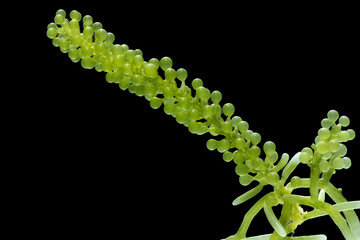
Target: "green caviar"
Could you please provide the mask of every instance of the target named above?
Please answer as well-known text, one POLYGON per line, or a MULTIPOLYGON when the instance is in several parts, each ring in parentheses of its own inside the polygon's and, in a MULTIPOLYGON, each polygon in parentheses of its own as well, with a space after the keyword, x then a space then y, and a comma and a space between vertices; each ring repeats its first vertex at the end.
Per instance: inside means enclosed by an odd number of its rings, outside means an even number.
MULTIPOLYGON (((84 69, 94 69, 99 72, 106 72, 105 81, 115 84, 121 89, 145 98, 153 109, 163 109, 164 113, 173 117, 178 123, 183 125, 193 134, 202 135, 208 132, 212 136, 205 145, 209 150, 221 153, 224 162, 235 162, 235 172, 238 176, 240 185, 246 186, 257 181, 257 185, 234 200, 232 205, 238 205, 252 198, 260 192, 265 185, 271 185, 274 190, 260 198, 247 213, 237 233, 225 240, 238 240, 247 239, 247 230, 252 220, 262 208, 265 212, 265 215, 273 229, 273 233, 249 239, 269 239, 273 240, 294 239, 286 235, 293 234, 296 228, 306 220, 325 215, 329 215, 339 228, 346 240, 360 240, 360 221, 353 210, 360 208, 360 201, 348 202, 342 195, 341 191, 330 183, 331 176, 338 170, 351 168, 351 158, 346 157, 347 151, 345 143, 355 138, 355 130, 345 129, 350 123, 349 117, 341 116, 334 110, 329 111, 326 118, 321 121, 321 127, 311 147, 307 147, 290 159, 289 155, 285 153, 279 158, 275 143, 268 141, 261 146, 261 135, 249 129, 249 124, 240 117, 235 114, 235 106, 230 103, 221 104, 222 96, 220 91, 210 91, 199 78, 188 81, 188 73, 184 68, 174 69, 172 58, 166 57, 159 59, 153 58, 148 61, 144 59, 142 51, 138 49, 132 50, 128 45, 115 43, 115 35, 104 29, 101 23, 95 22, 91 16, 84 16, 76 10, 71 11, 67 20, 65 10, 57 10, 54 21, 48 25, 46 34, 55 47, 59 47, 73 62, 79 62, 84 69), (310 178, 289 177, 300 163, 307 165, 310 169, 310 178), (309 196, 300 196, 291 192, 298 188, 309 188, 309 196), (283 205, 280 218, 276 216, 272 208, 278 205, 283 205), (332 205, 325 202, 326 193, 336 203, 332 205), (315 210, 308 212, 303 212, 302 204, 315 210), (344 210, 344 216, 339 213, 344 210)), ((306 240, 326 240, 324 234, 295 238, 306 240)))
POLYGON ((346 157, 346 161, 343 158, 345 157, 344 151, 345 147, 344 143, 355 138, 355 134, 354 130, 350 129, 344 130, 343 127, 347 127, 350 122, 349 118, 346 116, 341 116, 339 119, 339 114, 336 110, 332 110, 328 112, 328 118, 322 120, 321 125, 323 126, 318 130, 318 135, 315 139, 315 143, 312 145, 312 149, 306 148, 303 149, 299 157, 301 162, 307 164, 311 167, 315 165, 319 165, 321 171, 326 173, 328 177, 335 173, 335 170, 345 169, 351 165, 351 159, 346 157), (345 162, 347 163, 345 166, 345 162))
MULTIPOLYGON (((220 91, 211 91, 205 87, 202 80, 198 78, 191 81, 191 88, 185 84, 188 74, 184 68, 174 69, 172 58, 164 57, 160 59, 153 58, 148 61, 144 60, 141 49, 133 50, 125 44, 116 44, 114 35, 104 29, 101 23, 95 22, 91 16, 87 15, 83 17, 77 10, 70 11, 70 21, 66 17, 65 10, 58 10, 54 19, 54 23, 50 23, 46 35, 53 40, 54 46, 59 47, 62 52, 67 54, 73 62, 79 62, 84 69, 94 69, 100 72, 106 72, 106 82, 118 84, 121 89, 146 98, 154 110, 162 107, 165 113, 174 117, 177 122, 187 127, 191 133, 199 135, 207 133, 221 138, 218 140, 210 139, 206 146, 211 150, 216 150, 223 154, 223 159, 227 162, 233 161, 238 165, 247 163, 248 168, 247 177, 239 175, 239 183, 247 185, 255 179, 259 181, 265 178, 270 172, 251 166, 253 161, 262 161, 261 165, 265 165, 264 160, 260 158, 261 149, 257 146, 261 140, 260 134, 251 131, 247 122, 243 121, 239 116, 234 116, 235 108, 233 104, 227 103, 221 105, 222 95, 220 91), (159 71, 164 71, 163 77, 159 76, 159 71), (81 19, 83 28, 80 32, 81 19)), ((271 148, 271 154, 275 153, 275 144, 271 142, 264 144, 271 148)), ((270 163, 274 164, 274 155, 270 163)))

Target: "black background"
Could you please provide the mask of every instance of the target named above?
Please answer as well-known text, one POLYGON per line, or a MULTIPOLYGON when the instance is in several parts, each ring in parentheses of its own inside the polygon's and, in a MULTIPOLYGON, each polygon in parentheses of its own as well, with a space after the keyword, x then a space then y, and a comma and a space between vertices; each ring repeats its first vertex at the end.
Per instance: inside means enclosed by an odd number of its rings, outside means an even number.
MULTIPOLYGON (((147 101, 106 82, 104 73, 84 69, 54 47, 46 35, 46 26, 52 21, 56 11, 61 8, 68 13, 74 9, 101 22, 106 30, 115 34, 115 43, 127 43, 131 49, 142 49, 145 59, 168 57, 173 59, 175 69, 186 68, 189 74, 187 83, 198 76, 210 90, 220 90, 223 95, 223 103, 230 102, 235 105, 237 115, 250 123, 250 129, 261 134, 263 142, 270 140, 275 141, 279 155, 285 152, 292 156, 304 147, 309 147, 313 142, 321 121, 329 110, 334 109, 351 118, 351 128, 360 133, 360 118, 358 104, 359 55, 357 14, 351 6, 326 5, 321 6, 303 5, 296 6, 255 4, 251 6, 237 3, 217 2, 202 4, 151 1, 146 3, 100 2, 47 4, 38 9, 33 35, 38 44, 29 49, 29 55, 39 59, 29 73, 34 79, 26 114, 32 125, 27 135, 32 159, 17 164, 28 172, 23 188, 25 222, 35 223, 28 234, 51 239, 57 236, 104 239, 222 239, 236 232, 244 215, 254 202, 248 202, 236 207, 230 205, 233 200, 248 189, 240 185, 232 163, 225 163, 219 153, 207 151, 205 144, 211 135, 195 136, 160 109, 152 110, 147 101)), ((354 162, 349 170, 338 171, 333 177, 333 183, 342 189, 348 200, 360 200, 357 172, 360 168, 358 151, 359 137, 347 144, 348 155, 354 162)), ((331 239, 344 239, 329 216, 306 222, 297 229, 296 236, 325 233, 331 239)), ((262 211, 249 228, 249 236, 270 233, 271 229, 262 211)), ((304 177, 308 176, 308 169, 302 165, 295 174, 304 177)))

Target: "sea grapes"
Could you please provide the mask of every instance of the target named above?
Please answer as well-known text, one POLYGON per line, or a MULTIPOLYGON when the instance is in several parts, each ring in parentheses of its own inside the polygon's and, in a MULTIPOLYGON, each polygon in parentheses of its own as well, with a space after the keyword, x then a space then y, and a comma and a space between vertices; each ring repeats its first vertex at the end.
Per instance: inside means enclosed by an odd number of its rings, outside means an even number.
POLYGON ((115 35, 105 30, 101 23, 93 21, 92 17, 88 15, 84 16, 76 10, 70 11, 70 20, 67 20, 65 11, 60 9, 55 13, 54 22, 49 24, 46 33, 55 47, 59 47, 61 52, 66 53, 73 62, 79 62, 84 69, 94 69, 99 72, 106 72, 105 81, 118 85, 121 89, 145 98, 153 109, 162 109, 167 114, 173 116, 178 123, 184 125, 191 133, 199 135, 209 133, 213 136, 207 141, 206 146, 209 150, 221 152, 224 162, 235 162, 235 172, 239 177, 239 184, 246 186, 255 181, 258 185, 234 200, 232 205, 239 205, 260 193, 265 185, 271 185, 274 190, 260 198, 246 214, 239 229, 235 235, 225 238, 229 240, 252 239, 287 239, 322 240, 327 238, 323 235, 304 236, 299 238, 288 236, 293 234, 296 228, 306 220, 326 215, 330 216, 347 240, 360 240, 360 222, 354 210, 360 208, 360 201, 348 202, 339 190, 329 182, 335 171, 348 168, 352 165, 350 157, 346 157, 347 149, 344 143, 355 138, 355 132, 351 129, 342 129, 350 125, 348 116, 340 116, 336 110, 329 110, 326 118, 321 121, 321 127, 313 144, 291 158, 285 153, 279 158, 274 141, 267 141, 261 146, 261 135, 249 129, 249 124, 235 113, 235 106, 231 103, 221 104, 222 94, 219 90, 210 91, 201 79, 196 78, 187 86, 188 73, 184 68, 174 69, 172 58, 164 57, 160 59, 152 58, 146 62, 140 49, 131 50, 128 45, 115 43, 115 35), (247 238, 247 230, 253 218, 263 208, 274 233, 247 238), (310 178, 300 178, 296 176, 287 181, 289 177, 300 163, 310 167, 310 178), (298 188, 309 188, 309 196, 302 196, 291 193, 298 188), (278 205, 282 205, 281 217, 278 219, 272 208, 278 205), (325 202, 326 193, 335 201, 333 205, 325 202), (302 205, 312 207, 313 211, 303 212, 302 205), (344 217, 339 213, 344 210, 344 217), (82 18, 82 29, 80 26, 82 18))

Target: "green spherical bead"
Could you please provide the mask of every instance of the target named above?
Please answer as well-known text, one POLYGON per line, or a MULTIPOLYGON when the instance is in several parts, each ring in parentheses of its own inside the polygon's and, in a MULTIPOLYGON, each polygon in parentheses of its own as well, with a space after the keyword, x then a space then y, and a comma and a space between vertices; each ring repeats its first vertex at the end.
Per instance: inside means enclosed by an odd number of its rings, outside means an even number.
POLYGON ((106 52, 107 47, 106 46, 103 42, 99 42, 95 44, 95 50, 96 54, 98 54, 100 56, 105 54, 106 52))
POLYGON ((49 28, 47 31, 47 37, 51 39, 54 39, 58 34, 58 30, 54 28, 49 28))
POLYGON ((226 103, 226 105, 225 103, 222 109, 224 114, 224 115, 229 117, 233 115, 235 111, 235 109, 234 105, 230 103, 226 103))
POLYGON ((208 143, 206 144, 208 149, 212 151, 216 149, 217 149, 218 145, 218 141, 217 141, 214 139, 210 139, 206 142, 208 143))
POLYGON ((131 78, 131 82, 135 85, 143 85, 145 81, 145 77, 142 75, 138 74, 134 74, 131 78))
POLYGON ((202 116, 206 119, 212 118, 214 115, 214 109, 213 107, 209 105, 205 105, 202 109, 202 116))
POLYGON ((115 35, 113 33, 109 32, 107 34, 107 38, 105 40, 107 44, 110 44, 114 42, 115 40, 115 35))
POLYGON ((103 71, 107 72, 112 71, 112 62, 108 59, 104 59, 101 64, 101 67, 103 71))
POLYGON ((60 43, 60 39, 62 38, 56 37, 54 39, 53 37, 52 43, 55 47, 59 47, 60 43))
POLYGON ((82 56, 83 57, 91 57, 93 54, 93 49, 89 46, 84 46, 79 50, 81 50, 82 56))
POLYGON ((69 48, 69 41, 68 43, 67 39, 62 38, 61 40, 60 38, 59 45, 59 46, 62 52, 67 52, 69 48))
POLYGON ((180 81, 184 82, 186 79, 188 75, 187 71, 185 69, 181 68, 177 70, 177 77, 180 81))
POLYGON ((330 168, 330 163, 328 161, 324 160, 322 160, 319 165, 320 171, 323 172, 327 172, 330 168))
MULTIPOLYGON (((191 133, 195 134, 199 134, 201 133, 202 125, 200 122, 192 121, 188 124, 188 129, 191 133)), ((216 148, 212 148, 210 145, 208 148, 209 150, 213 150, 217 148, 215 147, 216 148)))
POLYGON ((318 135, 320 139, 321 140, 325 140, 329 138, 330 136, 330 132, 328 128, 322 128, 318 131, 318 135))
POLYGON ((176 107, 177 106, 173 103, 165 103, 164 108, 164 112, 168 115, 173 115, 175 111, 176 107))
POLYGON ((146 84, 145 83, 144 88, 145 92, 144 95, 146 99, 150 101, 151 99, 155 97, 157 89, 155 85, 152 83, 150 82, 146 84))
POLYGON ((329 146, 327 142, 323 141, 319 141, 319 143, 317 143, 316 147, 317 151, 321 154, 324 154, 328 152, 329 150, 329 146))
POLYGON ((337 150, 334 154, 334 156, 338 157, 342 157, 346 155, 347 153, 347 148, 344 144, 340 144, 340 146, 338 150, 338 152, 337 150))
POLYGON ((246 186, 250 184, 254 179, 251 175, 245 174, 247 175, 241 175, 239 179, 240 184, 244 186, 246 186))
POLYGON ((343 158, 335 158, 333 161, 333 167, 336 169, 343 169, 345 166, 345 162, 343 158))
POLYGON ((305 164, 309 163, 310 159, 311 161, 311 156, 306 152, 302 152, 299 156, 299 158, 300 162, 305 164))
POLYGON ((65 17, 66 17, 66 13, 63 9, 59 9, 58 11, 57 9, 56 15, 58 15, 59 14, 64 16, 65 17))
POLYGON ((199 129, 196 134, 201 135, 202 135, 206 133, 210 131, 209 130, 207 126, 205 124, 201 123, 200 122, 201 127, 199 129))
MULTIPOLYGON (((135 49, 134 51, 136 55, 144 56, 143 55, 143 54, 141 50, 139 49, 135 49)), ((152 61, 150 59, 149 63, 154 63, 152 64, 159 66, 159 62, 156 58, 157 62, 157 64, 155 64, 154 62, 150 62, 152 61)))
POLYGON ((222 96, 221 92, 220 92, 216 90, 212 92, 210 98, 211 96, 211 100, 214 102, 212 103, 219 104, 220 100, 221 102, 222 96))
POLYGON ((107 37, 107 31, 103 29, 99 29, 95 31, 95 39, 100 42, 104 41, 107 37))
POLYGON ((72 47, 79 47, 81 45, 82 39, 80 35, 74 35, 76 36, 72 36, 70 39, 70 43, 74 46, 72 47))
POLYGON ((130 77, 126 76, 123 76, 120 81, 119 84, 119 88, 123 90, 125 90, 129 88, 130 84, 130 77))
POLYGON ((184 97, 180 97, 178 100, 178 107, 184 109, 188 109, 189 107, 189 102, 188 98, 184 97))
POLYGON ((239 129, 241 133, 245 133, 247 132, 249 128, 249 124, 245 121, 241 121, 238 126, 238 130, 239 129))
POLYGON ((76 19, 74 20, 80 21, 82 16, 81 13, 76 10, 74 10, 70 12, 70 18, 72 19, 76 19))
POLYGON ((333 123, 335 123, 335 122, 339 117, 339 113, 335 110, 330 110, 327 115, 329 120, 333 123))
POLYGON ((203 86, 203 81, 199 78, 197 78, 193 80, 192 83, 192 87, 196 90, 198 88, 203 86))
POLYGON ((259 156, 261 153, 261 149, 257 146, 252 146, 249 150, 250 157, 251 156, 254 158, 260 157, 259 156))
POLYGON ((93 18, 89 15, 87 15, 83 17, 83 22, 84 26, 91 26, 93 23, 93 18))
POLYGON ((123 44, 121 45, 125 52, 127 52, 129 50, 129 46, 127 44, 123 44))
POLYGON ((226 162, 230 162, 233 158, 233 153, 229 152, 230 151, 225 151, 223 154, 223 160, 226 162))
POLYGON ((201 86, 202 87, 198 87, 196 90, 196 96, 201 99, 201 100, 206 101, 210 98, 210 93, 209 89, 206 88, 201 86))
POLYGON ((279 156, 277 152, 274 152, 274 153, 267 157, 268 161, 271 163, 275 163, 278 159, 279 156))
MULTIPOLYGON (((156 58, 152 58, 149 60, 149 64, 150 63, 158 67, 160 66, 160 61, 156 58)), ((136 49, 135 52, 136 54, 136 49)))
POLYGON ((242 120, 242 118, 238 116, 234 116, 234 118, 233 116, 231 120, 232 126, 237 128, 239 124, 242 120))
POLYGON ((74 48, 72 49, 70 49, 68 53, 69 58, 74 62, 76 62, 80 61, 81 58, 80 51, 74 48))
POLYGON ((103 28, 102 24, 100 22, 96 22, 92 24, 92 27, 95 33, 97 30, 98 30, 103 28))
POLYGON ((157 98, 158 97, 154 97, 150 100, 150 104, 151 108, 156 109, 160 108, 163 102, 163 99, 157 98))
POLYGON ((48 23, 47 29, 53 28, 57 30, 59 29, 57 25, 53 22, 49 24, 48 23))
POLYGON ((194 108, 190 110, 189 115, 189 120, 191 121, 195 121, 199 119, 200 117, 200 111, 196 109, 194 109, 194 108))
POLYGON ((135 67, 141 67, 144 62, 144 60, 142 56, 140 55, 135 55, 133 59, 133 63, 135 67))
POLYGON ((165 71, 165 79, 168 81, 173 81, 176 77, 176 71, 172 68, 167 68, 165 71))
POLYGON ((349 140, 353 140, 355 138, 356 134, 354 130, 352 129, 348 129, 347 131, 349 134, 349 140))
POLYGON ((240 164, 244 162, 243 161, 245 160, 245 157, 243 153, 241 152, 243 151, 236 150, 233 155, 233 159, 236 164, 240 164))
POLYGON ((321 122, 321 126, 324 128, 330 128, 332 124, 332 123, 328 118, 324 118, 321 122))
POLYGON ((233 128, 231 123, 230 121, 226 121, 221 124, 221 128, 225 133, 229 133, 232 132, 233 128))
POLYGON ((152 78, 154 78, 158 76, 158 72, 157 68, 158 69, 156 65, 149 63, 147 64, 146 64, 144 69, 145 71, 146 76, 152 78))
POLYGON ((240 163, 242 164, 238 164, 235 168, 235 170, 236 174, 240 176, 248 174, 250 170, 247 165, 240 163))
POLYGON ((107 82, 109 83, 113 83, 113 79, 112 78, 113 72, 107 72, 106 77, 105 77, 107 82))
POLYGON ((85 27, 83 31, 83 35, 87 40, 91 39, 92 41, 92 37, 94 33, 94 29, 92 27, 86 26, 88 27, 85 27))
POLYGON ((82 57, 81 63, 82 67, 86 69, 90 69, 94 67, 94 62, 92 58, 88 57, 84 57, 83 59, 82 57))
POLYGON ((69 26, 71 30, 73 35, 76 34, 76 35, 80 34, 80 30, 79 21, 74 19, 69 22, 69 26))
POLYGON ((236 148, 240 150, 245 149, 246 145, 246 141, 242 138, 237 138, 234 142, 236 148))
POLYGON ((350 123, 350 119, 346 116, 341 116, 339 120, 340 125, 344 127, 347 127, 350 123))
POLYGON ((340 142, 347 142, 350 138, 350 133, 349 135, 348 131, 341 131, 338 135, 337 137, 340 142))
POLYGON ((331 152, 335 152, 339 150, 340 146, 340 144, 338 140, 334 139, 330 141, 329 140, 328 146, 328 150, 331 152))
POLYGON ((54 22, 59 25, 63 24, 65 20, 65 16, 61 14, 57 14, 54 19, 54 22))
POLYGON ((343 158, 344 162, 344 169, 349 169, 350 168, 352 163, 350 158, 346 157, 343 158))
POLYGON ((305 152, 308 153, 312 158, 314 154, 312 149, 308 147, 306 147, 302 149, 302 152, 305 152))
POLYGON ((131 64, 127 63, 125 63, 123 68, 123 72, 124 74, 129 76, 130 78, 133 74, 133 69, 131 64))
POLYGON ((253 133, 253 131, 251 130, 247 130, 246 132, 242 133, 242 137, 243 137, 248 141, 250 141, 250 137, 253 133))
POLYGON ((168 86, 167 86, 163 88, 163 94, 165 98, 165 99, 169 99, 173 98, 175 93, 172 87, 168 86))
MULTIPOLYGON (((131 64, 132 64, 133 60, 135 56, 136 55, 134 50, 128 50, 127 52, 126 50, 125 57, 126 61, 131 64)), ((152 64, 152 65, 156 66, 153 64, 152 64)), ((156 68, 157 70, 157 67, 156 68)))
POLYGON ((123 75, 121 71, 116 71, 114 72, 113 72, 111 76, 112 76, 112 81, 115 83, 119 84, 121 81, 123 77, 123 75))
POLYGON ((253 145, 256 145, 260 143, 261 139, 261 135, 257 133, 253 133, 250 137, 250 140, 253 145))
POLYGON ((225 139, 222 139, 218 144, 217 150, 222 153, 230 149, 230 144, 229 140, 225 139))
POLYGON ((333 155, 332 152, 327 152, 327 153, 322 155, 322 159, 326 160, 330 159, 333 155))
POLYGON ((113 45, 113 46, 111 50, 113 55, 116 56, 124 55, 124 50, 122 46, 118 44, 117 44, 113 45))
POLYGON ((164 71, 168 69, 169 68, 171 68, 173 63, 171 59, 172 58, 167 57, 163 57, 160 61, 160 66, 164 71))
POLYGON ((276 147, 275 143, 271 141, 267 141, 267 143, 266 141, 263 147, 264 151, 267 156, 270 156, 275 152, 276 148, 276 147))

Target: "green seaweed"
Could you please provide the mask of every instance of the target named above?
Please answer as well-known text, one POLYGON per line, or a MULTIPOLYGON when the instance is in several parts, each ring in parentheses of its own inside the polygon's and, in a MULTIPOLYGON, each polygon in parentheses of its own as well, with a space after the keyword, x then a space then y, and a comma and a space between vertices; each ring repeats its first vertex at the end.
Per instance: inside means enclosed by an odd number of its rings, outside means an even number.
POLYGON ((106 82, 117 84, 121 89, 145 98, 153 109, 158 109, 162 106, 165 113, 174 117, 178 123, 184 125, 191 133, 199 135, 209 133, 214 137, 207 141, 207 148, 212 151, 216 150, 221 153, 224 161, 229 162, 233 161, 236 165, 235 170, 241 185, 246 186, 254 181, 258 182, 257 186, 241 195, 232 202, 235 206, 250 200, 262 191, 265 185, 272 185, 273 191, 264 195, 253 205, 245 215, 238 231, 225 240, 253 239, 260 240, 296 239, 301 240, 326 240, 326 235, 293 236, 295 229, 305 221, 319 217, 329 215, 347 240, 360 240, 360 223, 354 209, 360 209, 360 201, 347 201, 340 190, 330 182, 334 172, 351 167, 351 159, 346 157, 347 149, 344 144, 355 138, 355 131, 346 128, 350 122, 348 117, 339 115, 337 111, 331 110, 321 122, 321 127, 313 144, 291 157, 285 153, 279 158, 275 144, 269 140, 260 147, 261 135, 250 130, 249 124, 240 117, 235 115, 235 106, 230 103, 221 104, 222 94, 218 91, 210 91, 199 78, 193 80, 190 87, 185 82, 187 78, 187 71, 182 68, 175 70, 171 59, 167 57, 145 61, 140 49, 132 50, 125 44, 114 44, 115 35, 103 29, 102 24, 94 21, 89 15, 83 17, 78 11, 74 10, 70 13, 70 20, 66 19, 65 10, 57 10, 53 23, 48 24, 47 35, 55 46, 68 55, 73 62, 80 62, 82 67, 86 69, 94 68, 99 72, 106 72, 106 82), (253 219, 263 208, 269 224, 274 228, 274 233, 251 237, 247 237, 247 231, 253 219), (310 170, 309 178, 289 177, 300 163, 308 166, 310 170), (309 188, 309 196, 296 195, 292 192, 299 188, 309 188), (278 205, 282 206, 281 214, 278 218, 272 209, 278 205), (335 204, 325 202, 325 195, 329 196, 335 204), (303 205, 314 209, 308 212, 303 210, 303 205), (81 18, 83 26, 81 33, 80 23, 81 18), (159 75, 159 71, 163 71, 163 77, 159 75))

